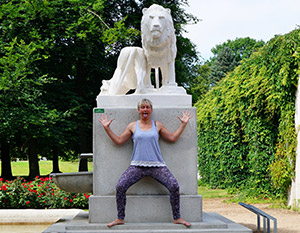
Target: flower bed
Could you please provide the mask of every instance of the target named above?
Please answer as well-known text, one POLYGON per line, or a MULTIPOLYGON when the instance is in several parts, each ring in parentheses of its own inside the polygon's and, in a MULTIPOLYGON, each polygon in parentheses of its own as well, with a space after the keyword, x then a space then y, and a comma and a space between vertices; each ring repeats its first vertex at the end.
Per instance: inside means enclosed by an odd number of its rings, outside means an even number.
POLYGON ((27 181, 20 177, 16 179, 11 181, 0 179, 0 208, 11 208, 15 209, 32 208, 37 208, 41 209, 48 208, 88 208, 88 199, 90 194, 73 193, 69 193, 62 190, 58 188, 52 180, 52 178, 47 178, 37 177, 32 181, 27 181))

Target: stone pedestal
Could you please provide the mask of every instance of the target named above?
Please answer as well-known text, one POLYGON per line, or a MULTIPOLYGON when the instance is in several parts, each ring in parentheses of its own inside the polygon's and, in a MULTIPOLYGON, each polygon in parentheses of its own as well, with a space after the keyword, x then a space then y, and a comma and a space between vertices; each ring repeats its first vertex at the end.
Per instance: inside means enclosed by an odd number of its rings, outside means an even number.
MULTIPOLYGON (((94 165, 93 182, 93 194, 90 198, 89 217, 89 223, 106 223, 113 220, 117 217, 115 198, 115 187, 119 178, 128 167, 131 159, 133 145, 131 140, 120 146, 115 145, 107 135, 98 119, 100 113, 108 114, 110 119, 115 118, 110 127, 116 134, 120 135, 129 123, 138 119, 139 117, 136 106, 138 101, 142 98, 147 98, 153 101, 154 110, 151 116, 153 120, 161 121, 171 132, 175 131, 180 124, 178 117, 185 110, 191 111, 194 117, 190 120, 183 133, 176 143, 170 143, 160 139, 160 144, 162 155, 168 167, 175 177, 180 185, 181 201, 181 216, 188 221, 199 222, 202 220, 202 197, 197 194, 197 132, 196 109, 191 107, 191 102, 180 107, 176 107, 176 102, 172 102, 163 106, 159 106, 155 105, 159 98, 152 100, 150 96, 144 95, 129 107, 125 107, 122 102, 128 102, 127 98, 133 98, 129 96, 122 96, 122 98, 111 96, 111 98, 117 98, 118 100, 109 99, 112 101, 119 101, 120 107, 108 107, 106 101, 103 101, 103 107, 98 101, 98 107, 94 109, 93 131, 93 152, 94 156, 93 161, 94 165)), ((126 222, 168 222, 172 221, 172 213, 169 198, 169 194, 167 189, 159 183, 151 178, 144 178, 133 186, 127 191, 126 222)), ((161 103, 166 102, 167 96, 161 96, 161 103)), ((185 99, 188 96, 180 96, 185 99)))

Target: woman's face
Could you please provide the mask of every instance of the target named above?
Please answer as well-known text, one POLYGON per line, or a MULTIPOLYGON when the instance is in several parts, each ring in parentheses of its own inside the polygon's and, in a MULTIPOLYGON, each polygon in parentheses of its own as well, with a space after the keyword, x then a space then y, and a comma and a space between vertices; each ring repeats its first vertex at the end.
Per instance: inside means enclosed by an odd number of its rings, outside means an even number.
POLYGON ((140 115, 141 119, 145 120, 150 119, 150 116, 153 110, 152 109, 151 105, 147 103, 143 104, 138 108, 138 111, 140 115))

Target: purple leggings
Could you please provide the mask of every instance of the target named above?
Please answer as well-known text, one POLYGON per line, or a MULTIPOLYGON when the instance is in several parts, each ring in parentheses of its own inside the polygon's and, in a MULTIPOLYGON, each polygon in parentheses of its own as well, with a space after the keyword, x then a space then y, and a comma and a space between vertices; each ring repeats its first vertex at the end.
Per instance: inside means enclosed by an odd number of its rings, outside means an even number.
POLYGON ((126 192, 129 187, 137 182, 144 177, 150 176, 159 182, 163 185, 169 190, 170 194, 170 201, 172 208, 173 218, 176 219, 180 218, 180 199, 179 186, 177 181, 171 173, 167 167, 151 167, 133 166, 131 165, 121 176, 116 187, 116 197, 118 216, 119 219, 125 219, 126 192))

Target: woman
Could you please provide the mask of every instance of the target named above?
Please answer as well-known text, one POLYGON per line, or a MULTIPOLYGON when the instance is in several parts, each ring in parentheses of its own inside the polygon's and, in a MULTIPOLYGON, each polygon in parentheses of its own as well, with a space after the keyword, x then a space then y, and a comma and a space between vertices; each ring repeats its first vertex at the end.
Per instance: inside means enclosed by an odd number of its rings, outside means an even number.
POLYGON ((117 225, 124 224, 126 199, 126 192, 128 188, 141 179, 146 176, 151 176, 166 187, 170 193, 170 199, 174 221, 175 224, 182 224, 190 228, 191 224, 180 217, 180 201, 179 186, 177 181, 168 169, 163 161, 158 141, 160 135, 165 141, 176 142, 184 130, 190 119, 192 117, 190 112, 186 111, 182 113, 183 117, 177 116, 181 123, 175 132, 172 133, 166 129, 162 123, 158 121, 154 121, 150 119, 153 109, 151 101, 147 99, 142 99, 138 104, 138 112, 140 116, 140 120, 129 123, 124 132, 119 136, 114 133, 110 128, 113 119, 109 120, 107 115, 101 115, 99 119, 104 129, 113 142, 118 145, 125 143, 131 136, 133 140, 133 152, 130 166, 123 174, 120 178, 116 187, 116 198, 118 214, 118 218, 106 226, 111 227, 117 225))

